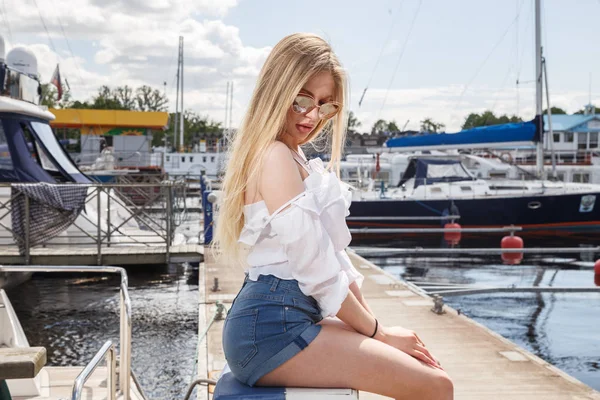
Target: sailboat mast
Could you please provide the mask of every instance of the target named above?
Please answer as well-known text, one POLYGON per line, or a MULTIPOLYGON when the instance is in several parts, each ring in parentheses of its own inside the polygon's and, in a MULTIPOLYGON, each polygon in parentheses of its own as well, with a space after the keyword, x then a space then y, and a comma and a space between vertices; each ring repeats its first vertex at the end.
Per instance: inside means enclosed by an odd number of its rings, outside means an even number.
POLYGON ((542 111, 543 107, 542 103, 543 101, 542 86, 543 82, 542 77, 542 50, 541 27, 541 0, 535 0, 535 42, 536 56, 535 61, 536 83, 536 116, 539 120, 538 129, 538 136, 539 140, 537 144, 536 155, 536 174, 539 178, 543 178, 544 166, 544 151, 543 120, 542 111))
POLYGON ((180 95, 181 112, 180 117, 180 127, 179 134, 180 132, 179 149, 180 151, 184 151, 184 102, 183 104, 184 95, 183 91, 184 83, 184 40, 183 36, 180 36, 180 45, 179 43, 180 49, 180 63, 179 67, 180 71, 180 82, 181 86, 180 95))
MULTIPOLYGON (((176 89, 176 108, 174 122, 174 130, 172 144, 173 148, 177 151, 177 140, 178 136, 179 118, 179 102, 180 94, 179 96, 180 80, 179 57, 178 55, 178 66, 176 76, 176 82, 177 80, 176 89)), ((179 49, 178 52, 179 55, 179 49)))

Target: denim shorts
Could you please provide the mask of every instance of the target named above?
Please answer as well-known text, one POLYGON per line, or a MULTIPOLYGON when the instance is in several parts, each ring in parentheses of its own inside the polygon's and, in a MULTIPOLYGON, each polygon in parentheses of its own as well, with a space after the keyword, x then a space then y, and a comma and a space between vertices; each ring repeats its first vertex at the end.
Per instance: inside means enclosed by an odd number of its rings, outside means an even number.
POLYGON ((223 331, 223 346, 225 357, 232 372, 236 379, 250 386, 254 385, 260 378, 278 367, 304 349, 316 338, 322 326, 316 324, 322 320, 321 312, 315 299, 301 293, 297 280, 283 280, 271 275, 261 275, 256 282, 247 278, 228 312, 223 331))

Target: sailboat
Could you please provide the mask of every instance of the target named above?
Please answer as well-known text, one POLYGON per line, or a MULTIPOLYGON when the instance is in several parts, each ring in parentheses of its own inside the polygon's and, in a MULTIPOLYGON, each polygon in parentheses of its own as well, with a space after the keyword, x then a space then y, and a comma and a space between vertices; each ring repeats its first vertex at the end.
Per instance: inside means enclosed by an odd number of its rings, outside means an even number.
MULTIPOLYGON (((564 183, 544 179, 542 97, 543 62, 541 40, 541 0, 535 0, 536 18, 536 118, 528 122, 477 128, 453 134, 439 134, 389 139, 385 144, 379 169, 384 165, 389 178, 395 183, 388 188, 371 186, 368 190, 354 190, 348 225, 358 234, 377 228, 379 234, 387 228, 392 235, 397 228, 438 228, 446 222, 445 216, 458 216, 462 228, 500 228, 511 225, 523 228, 522 235, 571 235, 583 231, 587 236, 600 234, 600 204, 596 204, 600 193, 600 185, 581 183, 564 183), (534 143, 536 147, 536 180, 484 180, 472 174, 465 164, 466 156, 443 154, 440 150, 468 148, 508 147, 534 143)), ((346 167, 351 170, 357 168, 351 163, 346 167)))

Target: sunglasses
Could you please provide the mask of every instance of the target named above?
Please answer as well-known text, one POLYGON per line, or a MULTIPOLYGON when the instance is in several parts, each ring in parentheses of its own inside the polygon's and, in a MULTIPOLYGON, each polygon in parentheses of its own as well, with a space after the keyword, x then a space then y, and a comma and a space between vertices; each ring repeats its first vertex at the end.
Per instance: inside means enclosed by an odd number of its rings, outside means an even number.
POLYGON ((327 102, 321 105, 316 104, 315 99, 309 95, 303 94, 298 94, 294 100, 292 105, 292 109, 295 113, 300 114, 306 114, 310 112, 315 108, 319 109, 318 110, 318 115, 320 119, 329 119, 338 113, 341 107, 341 104, 333 101, 327 102))

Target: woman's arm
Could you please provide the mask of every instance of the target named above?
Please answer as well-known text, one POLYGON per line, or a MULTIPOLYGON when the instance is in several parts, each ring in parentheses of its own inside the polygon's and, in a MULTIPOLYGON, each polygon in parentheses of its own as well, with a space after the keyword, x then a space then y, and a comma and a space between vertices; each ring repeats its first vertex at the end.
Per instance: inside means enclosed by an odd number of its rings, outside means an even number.
POLYGON ((370 315, 374 317, 375 315, 372 310, 369 306, 360 289, 356 281, 355 281, 350 284, 349 288, 351 292, 352 292, 359 303, 370 315))
POLYGON ((398 327, 387 328, 380 324, 370 312, 359 301, 355 296, 351 289, 342 304, 336 316, 355 330, 364 335, 370 337, 374 334, 373 338, 394 347, 419 360, 435 368, 441 369, 439 363, 430 353, 415 333, 409 330, 398 327))

